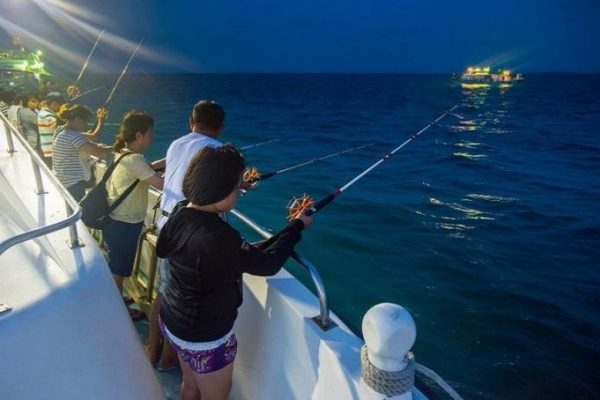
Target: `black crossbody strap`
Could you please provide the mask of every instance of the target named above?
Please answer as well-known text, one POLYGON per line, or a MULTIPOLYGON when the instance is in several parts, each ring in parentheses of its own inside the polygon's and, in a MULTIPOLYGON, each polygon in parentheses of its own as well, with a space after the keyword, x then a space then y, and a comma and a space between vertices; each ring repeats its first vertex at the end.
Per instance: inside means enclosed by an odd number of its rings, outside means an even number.
POLYGON ((134 153, 128 152, 127 152, 123 154, 118 158, 108 167, 103 176, 101 180, 98 184, 103 183, 101 184, 106 184, 106 183, 114 171, 114 170, 118 164, 124 157, 134 153))
POLYGON ((116 201, 111 205, 109 209, 109 213, 111 212, 119 206, 134 189, 140 181, 139 179, 136 179, 116 201))
MULTIPOLYGON (((140 180, 138 179, 129 186, 126 190, 110 207, 108 213, 112 212, 113 210, 117 208, 136 187, 140 180)), ((124 157, 128 155, 133 154, 132 152, 127 152, 123 154, 108 168, 99 184, 105 185, 108 179, 109 179, 117 165, 124 157)))

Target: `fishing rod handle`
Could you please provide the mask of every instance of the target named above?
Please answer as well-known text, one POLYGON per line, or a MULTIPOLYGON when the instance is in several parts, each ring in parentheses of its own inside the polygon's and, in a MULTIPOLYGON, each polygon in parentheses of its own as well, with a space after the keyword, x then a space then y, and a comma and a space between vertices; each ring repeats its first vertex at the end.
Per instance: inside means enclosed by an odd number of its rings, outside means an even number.
POLYGON ((314 204, 306 210, 305 214, 308 216, 314 215, 317 212, 325 207, 335 199, 341 192, 337 191, 335 192, 330 194, 318 202, 314 204))
POLYGON ((259 180, 264 180, 272 177, 278 174, 276 173, 278 172, 268 172, 270 173, 266 173, 260 176, 259 180))

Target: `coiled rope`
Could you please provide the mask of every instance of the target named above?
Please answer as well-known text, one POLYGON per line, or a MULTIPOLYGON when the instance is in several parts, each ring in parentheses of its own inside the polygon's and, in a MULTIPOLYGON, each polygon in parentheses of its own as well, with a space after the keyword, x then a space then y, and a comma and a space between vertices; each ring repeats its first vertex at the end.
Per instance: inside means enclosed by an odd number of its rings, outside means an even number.
POLYGON ((368 358, 368 350, 366 345, 363 345, 361 352, 362 377, 366 384, 377 392, 389 397, 401 395, 413 389, 414 383, 414 378, 416 362, 412 353, 408 352, 406 356, 406 360, 408 364, 403 370, 394 372, 382 370, 373 365, 368 358))
POLYGON ((407 366, 404 370, 395 372, 386 371, 379 369, 372 364, 369 359, 367 346, 363 345, 361 352, 362 377, 367 385, 376 391, 389 397, 401 395, 413 389, 414 381, 415 371, 426 376, 444 390, 452 400, 464 400, 449 384, 434 371, 420 364, 416 363, 412 352, 408 352, 406 356, 407 366))

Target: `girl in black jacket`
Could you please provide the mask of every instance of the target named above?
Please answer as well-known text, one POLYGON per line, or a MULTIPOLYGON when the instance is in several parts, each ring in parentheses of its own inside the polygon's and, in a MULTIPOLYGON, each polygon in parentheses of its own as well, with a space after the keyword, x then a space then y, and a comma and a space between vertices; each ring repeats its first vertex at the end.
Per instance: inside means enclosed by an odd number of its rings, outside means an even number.
POLYGON ((301 231, 311 224, 312 218, 303 214, 270 240, 256 246, 245 241, 236 230, 221 218, 219 214, 230 210, 236 205, 245 164, 243 156, 234 146, 227 145, 217 148, 205 148, 196 155, 190 164, 183 181, 183 191, 188 203, 171 216, 159 235, 156 254, 160 257, 169 259, 171 276, 161 303, 160 322, 162 331, 177 351, 183 375, 181 394, 184 400, 227 399, 231 386, 233 363, 237 349, 237 343, 233 329, 238 307, 242 304, 242 273, 267 276, 277 273, 291 254, 295 245, 301 238, 301 231))

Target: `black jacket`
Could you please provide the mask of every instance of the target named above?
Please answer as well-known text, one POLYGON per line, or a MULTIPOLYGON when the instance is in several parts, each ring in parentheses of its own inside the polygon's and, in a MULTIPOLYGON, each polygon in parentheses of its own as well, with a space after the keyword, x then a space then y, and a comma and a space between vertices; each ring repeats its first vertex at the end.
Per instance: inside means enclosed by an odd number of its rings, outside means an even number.
POLYGON ((223 336, 231 330, 237 315, 237 308, 242 304, 241 275, 245 272, 262 276, 269 276, 278 272, 292 252, 295 244, 300 241, 300 233, 304 226, 301 221, 295 220, 273 238, 256 247, 243 239, 240 234, 216 214, 205 212, 190 208, 183 208, 172 214, 160 233, 157 245, 158 257, 169 259, 171 276, 161 302, 161 318, 171 333, 184 340, 194 342, 213 341, 223 336))

